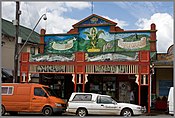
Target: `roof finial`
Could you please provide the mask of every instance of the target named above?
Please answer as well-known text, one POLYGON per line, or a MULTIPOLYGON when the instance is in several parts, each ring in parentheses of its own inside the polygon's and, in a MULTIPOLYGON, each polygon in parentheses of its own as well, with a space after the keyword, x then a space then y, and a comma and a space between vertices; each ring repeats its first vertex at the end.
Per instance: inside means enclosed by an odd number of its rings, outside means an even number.
POLYGON ((91 3, 91 12, 93 15, 93 0, 91 3))

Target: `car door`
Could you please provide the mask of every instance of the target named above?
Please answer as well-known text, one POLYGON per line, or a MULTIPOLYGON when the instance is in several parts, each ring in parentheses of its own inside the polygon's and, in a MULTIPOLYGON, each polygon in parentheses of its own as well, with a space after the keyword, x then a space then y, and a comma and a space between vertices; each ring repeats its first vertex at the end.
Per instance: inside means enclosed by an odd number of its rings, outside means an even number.
POLYGON ((41 111, 44 105, 46 105, 48 103, 48 99, 47 95, 41 87, 34 87, 33 89, 35 90, 31 91, 34 93, 32 93, 33 95, 31 99, 31 110, 34 111, 41 111))
POLYGON ((97 114, 110 115, 116 115, 116 112, 117 106, 114 102, 114 101, 111 97, 103 96, 98 96, 97 101, 97 111, 96 109, 97 113, 97 114))

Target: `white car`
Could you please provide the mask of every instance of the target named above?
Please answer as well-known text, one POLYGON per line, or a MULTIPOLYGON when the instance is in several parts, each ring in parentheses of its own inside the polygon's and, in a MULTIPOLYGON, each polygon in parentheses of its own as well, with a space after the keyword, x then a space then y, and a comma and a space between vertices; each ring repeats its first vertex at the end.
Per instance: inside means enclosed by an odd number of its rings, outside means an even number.
POLYGON ((171 87, 169 91, 167 104, 168 108, 168 110, 169 114, 173 116, 174 114, 174 98, 173 100, 174 96, 173 93, 174 95, 174 87, 171 87))
POLYGON ((135 115, 140 115, 146 112, 146 108, 138 105, 126 103, 119 103, 112 99, 111 96, 106 95, 102 95, 93 93, 79 93, 73 92, 68 102, 68 105, 66 111, 70 113, 74 113, 78 115, 79 116, 83 117, 89 114, 108 115, 120 115, 129 117, 135 115))

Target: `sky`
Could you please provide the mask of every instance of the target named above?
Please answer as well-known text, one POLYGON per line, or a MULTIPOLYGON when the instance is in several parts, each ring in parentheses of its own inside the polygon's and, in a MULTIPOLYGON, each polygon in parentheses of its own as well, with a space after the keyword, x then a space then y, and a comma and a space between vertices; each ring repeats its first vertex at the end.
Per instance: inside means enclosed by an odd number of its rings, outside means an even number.
MULTIPOLYGON (((29 2, 21 0, 20 5, 21 14, 20 17, 20 25, 33 29, 39 19, 43 14, 47 14, 47 20, 41 20, 37 26, 35 31, 39 33, 41 28, 46 29, 46 34, 54 34, 65 33, 71 29, 74 24, 80 21, 89 16, 93 13, 101 16, 113 21, 117 23, 117 27, 118 26, 125 30, 150 30, 151 23, 155 23, 157 32, 157 52, 162 53, 166 53, 168 49, 173 43, 174 39, 173 34, 174 36, 173 29, 174 23, 173 19, 174 17, 173 9, 174 11, 173 1, 168 1, 164 2, 158 1, 150 1, 152 2, 144 1, 137 1, 133 2, 121 1, 109 1, 111 2, 104 1, 96 2, 98 1, 90 2, 86 1, 86 2, 73 1, 61 2, 56 2, 52 1, 52 2, 47 1, 29 2)), ((16 1, 7 1, 9 2, 2 1, 1 6, 2 4, 1 17, 7 20, 11 21, 15 19, 16 5, 16 1)))

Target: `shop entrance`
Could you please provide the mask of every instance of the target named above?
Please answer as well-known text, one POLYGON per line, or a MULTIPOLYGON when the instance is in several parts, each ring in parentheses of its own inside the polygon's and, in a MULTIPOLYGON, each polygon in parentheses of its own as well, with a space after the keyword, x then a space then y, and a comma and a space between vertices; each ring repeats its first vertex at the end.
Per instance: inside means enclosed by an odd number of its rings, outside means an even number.
POLYGON ((74 90, 74 83, 72 81, 72 75, 70 74, 40 74, 40 78, 39 83, 42 84, 47 85, 55 92, 58 97, 65 99, 69 99, 69 98, 71 94, 74 90))
POLYGON ((146 106, 147 110, 148 108, 148 86, 141 86, 141 106, 146 106))
POLYGON ((112 97, 116 98, 116 76, 110 75, 88 75, 88 82, 86 84, 85 88, 85 92, 89 92, 103 94, 111 95, 112 97))
POLYGON ((85 92, 89 92, 102 94, 106 94, 111 96, 118 101, 125 102, 130 102, 130 93, 132 89, 135 97, 134 100, 137 105, 138 91, 138 86, 135 82, 135 75, 117 75, 112 74, 108 75, 96 74, 90 74, 92 75, 88 75, 87 80, 88 78, 88 81, 85 86, 85 92))

